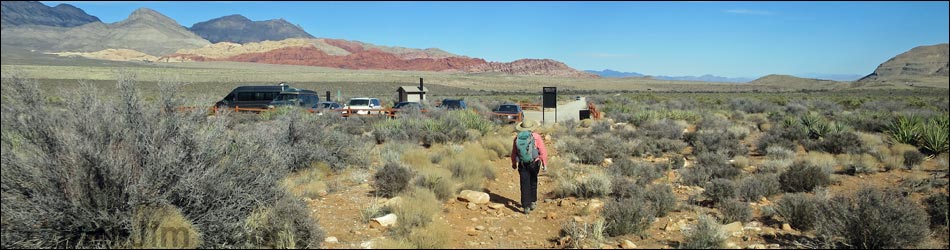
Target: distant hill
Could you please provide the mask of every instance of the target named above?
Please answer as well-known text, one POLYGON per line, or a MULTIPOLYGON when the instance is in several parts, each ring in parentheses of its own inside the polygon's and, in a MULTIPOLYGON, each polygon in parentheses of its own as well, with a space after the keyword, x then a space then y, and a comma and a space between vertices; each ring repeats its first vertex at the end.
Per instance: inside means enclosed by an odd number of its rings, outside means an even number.
POLYGON ((622 72, 609 69, 605 69, 601 71, 591 70, 585 70, 585 73, 586 72, 598 75, 602 77, 609 78, 613 78, 636 77, 645 77, 646 75, 634 72, 622 72))
POLYGON ((771 74, 773 75, 768 75, 749 82, 749 84, 756 85, 768 86, 776 88, 792 90, 803 89, 830 89, 845 88, 849 84, 842 82, 807 78, 803 78, 787 75, 783 75, 771 74))
POLYGON ((749 78, 733 78, 716 76, 707 74, 700 76, 654 76, 633 72, 623 72, 607 69, 600 71, 590 70, 586 70, 586 72, 598 75, 602 77, 611 78, 638 77, 647 77, 659 80, 684 81, 722 82, 744 83, 753 80, 749 78))
POLYGON ((416 49, 375 45, 362 42, 336 39, 299 39, 295 38, 281 41, 268 41, 257 43, 238 44, 232 43, 218 43, 195 49, 183 49, 174 54, 160 58, 159 61, 168 62, 191 61, 228 61, 317 66, 350 69, 368 69, 486 73, 494 72, 518 75, 534 75, 576 77, 598 77, 595 75, 576 70, 561 62, 548 59, 523 59, 512 62, 488 62, 483 59, 455 55, 439 49, 416 49))
POLYGON ((38 25, 60 27, 73 27, 100 21, 97 17, 88 14, 80 9, 68 4, 60 4, 54 7, 50 7, 36 1, 2 1, 0 4, 0 20, 2 20, 2 28, 5 29, 13 26, 28 25, 38 25))
POLYGON ((947 43, 928 46, 920 46, 898 55, 879 65, 874 72, 864 77, 857 81, 857 86, 878 85, 882 84, 887 85, 910 85, 919 84, 927 86, 941 87, 948 88, 948 65, 950 65, 950 54, 947 43))
POLYGON ((151 55, 162 55, 169 54, 184 48, 198 48, 211 43, 187 30, 175 21, 153 10, 145 8, 140 8, 129 15, 128 19, 112 24, 105 24, 98 21, 75 27, 62 27, 31 25, 6 28, 2 30, 2 43, 4 47, 12 47, 51 52, 93 52, 108 49, 127 49, 139 51, 151 55))
POLYGON ((213 43, 224 42, 243 43, 267 41, 278 41, 290 38, 315 38, 300 27, 300 26, 290 23, 283 19, 278 19, 263 21, 253 21, 241 15, 234 14, 197 23, 192 26, 189 30, 213 43))
POLYGON ((828 80, 839 81, 855 81, 862 78, 864 75, 852 74, 835 74, 813 73, 808 73, 806 74, 800 74, 796 75, 797 77, 808 78, 828 80))

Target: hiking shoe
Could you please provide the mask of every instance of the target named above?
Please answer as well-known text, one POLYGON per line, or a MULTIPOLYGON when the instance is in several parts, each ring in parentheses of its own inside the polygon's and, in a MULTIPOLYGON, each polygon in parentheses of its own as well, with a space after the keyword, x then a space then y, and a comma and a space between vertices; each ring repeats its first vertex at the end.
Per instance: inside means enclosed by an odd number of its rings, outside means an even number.
POLYGON ((529 214, 532 210, 532 208, 531 207, 527 207, 522 210, 524 210, 524 214, 529 214))
POLYGON ((529 208, 532 210, 536 210, 537 206, 536 204, 538 203, 531 203, 533 204, 529 205, 529 208))

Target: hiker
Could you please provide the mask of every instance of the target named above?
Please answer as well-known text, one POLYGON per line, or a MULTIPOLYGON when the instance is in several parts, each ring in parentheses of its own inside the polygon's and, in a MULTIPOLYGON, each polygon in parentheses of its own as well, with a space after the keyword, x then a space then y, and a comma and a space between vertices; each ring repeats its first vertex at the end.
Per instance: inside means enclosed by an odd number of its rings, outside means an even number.
POLYGON ((520 177, 521 201, 523 211, 526 215, 536 208, 538 177, 539 170, 546 171, 547 161, 547 151, 542 138, 539 134, 532 131, 537 125, 537 121, 528 121, 517 123, 515 126, 518 133, 514 140, 511 154, 512 168, 518 170, 520 177))

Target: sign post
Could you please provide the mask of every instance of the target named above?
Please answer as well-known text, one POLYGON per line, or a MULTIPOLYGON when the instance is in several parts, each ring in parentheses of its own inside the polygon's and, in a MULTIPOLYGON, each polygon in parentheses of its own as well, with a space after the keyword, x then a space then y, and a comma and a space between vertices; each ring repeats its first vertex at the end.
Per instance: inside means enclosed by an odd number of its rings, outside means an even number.
POLYGON ((543 91, 542 120, 543 125, 545 118, 545 108, 555 108, 555 124, 557 121, 557 87, 543 87, 543 91))

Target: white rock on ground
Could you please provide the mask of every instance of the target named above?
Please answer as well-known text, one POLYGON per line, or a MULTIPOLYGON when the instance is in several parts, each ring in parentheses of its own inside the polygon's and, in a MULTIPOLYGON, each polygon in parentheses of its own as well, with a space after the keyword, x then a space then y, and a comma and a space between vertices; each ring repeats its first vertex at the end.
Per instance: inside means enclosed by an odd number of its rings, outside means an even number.
POLYGON ((379 217, 371 219, 372 223, 376 226, 380 226, 386 228, 393 226, 397 221, 397 217, 395 214, 391 213, 386 215, 379 217))
POLYGON ((621 248, 626 249, 633 249, 637 248, 637 245, 632 242, 633 241, 627 240, 623 240, 621 244, 621 248))
POLYGON ((484 204, 489 202, 490 198, 489 194, 482 192, 470 190, 464 190, 460 192, 460 193, 458 198, 463 201, 472 202, 478 204, 484 204))

